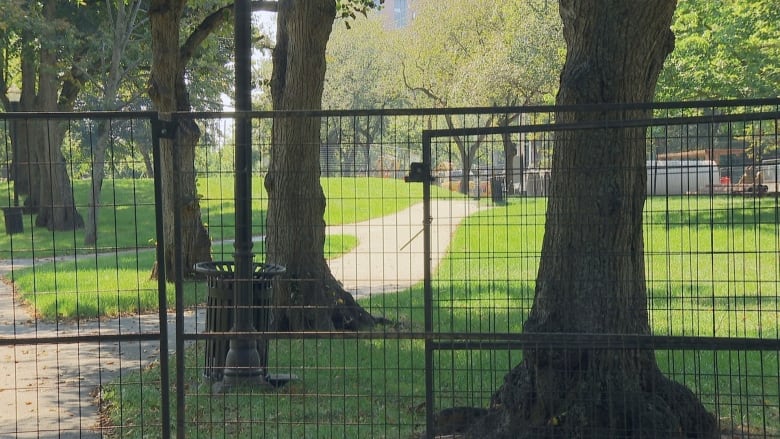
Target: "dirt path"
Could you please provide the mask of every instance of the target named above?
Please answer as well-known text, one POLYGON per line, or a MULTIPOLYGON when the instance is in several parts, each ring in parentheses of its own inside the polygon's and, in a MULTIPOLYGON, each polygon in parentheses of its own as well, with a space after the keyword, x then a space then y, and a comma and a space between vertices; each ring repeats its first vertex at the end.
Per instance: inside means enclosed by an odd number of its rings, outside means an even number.
MULTIPOLYGON (((160 355, 158 342, 103 342, 63 344, 11 345, 10 341, 28 338, 53 338, 83 335, 145 334, 159 332, 158 316, 154 314, 74 323, 46 323, 37 321, 14 297, 12 289, 6 281, 0 283, 0 438, 90 438, 102 436, 96 429, 97 422, 96 389, 133 371, 143 370, 160 355)), ((356 235, 359 245, 350 253, 329 263, 333 272, 356 297, 392 292, 405 288, 423 279, 423 207, 419 204, 392 215, 355 224, 330 227, 328 233, 356 235)), ((452 235, 462 219, 480 209, 477 202, 444 200, 432 202, 432 261, 434 268, 447 250, 452 235)), ((204 331, 205 313, 189 311, 184 319, 187 333, 204 331)), ((11 270, 32 265, 33 260, 0 261, 0 278, 9 278, 11 270)), ((175 346, 174 314, 168 314, 169 354, 175 346)))

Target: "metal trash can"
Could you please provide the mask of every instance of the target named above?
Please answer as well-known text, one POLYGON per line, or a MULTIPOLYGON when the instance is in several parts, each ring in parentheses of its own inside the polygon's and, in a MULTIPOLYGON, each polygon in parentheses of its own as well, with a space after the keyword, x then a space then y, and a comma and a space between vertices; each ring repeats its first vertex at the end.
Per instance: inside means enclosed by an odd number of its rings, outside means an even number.
MULTIPOLYGON (((207 279, 208 291, 206 317, 206 332, 215 333, 229 333, 233 327, 234 309, 234 263, 225 261, 198 262, 194 267, 197 273, 206 275, 207 279)), ((271 286, 273 277, 284 273, 287 269, 278 265, 253 263, 253 326, 259 332, 267 331, 269 326, 271 299, 272 295, 271 286)), ((222 381, 227 354, 229 349, 230 335, 226 334, 224 338, 206 340, 204 376, 213 381, 222 381)), ((267 373, 268 347, 267 340, 258 339, 257 346, 263 370, 267 373)))
POLYGON ((6 232, 9 235, 18 233, 22 233, 24 231, 23 214, 23 208, 18 206, 12 206, 8 207, 2 208, 4 216, 6 232))
POLYGON ((494 203, 500 203, 504 201, 503 190, 503 184, 501 178, 493 178, 490 180, 491 190, 491 198, 494 203))

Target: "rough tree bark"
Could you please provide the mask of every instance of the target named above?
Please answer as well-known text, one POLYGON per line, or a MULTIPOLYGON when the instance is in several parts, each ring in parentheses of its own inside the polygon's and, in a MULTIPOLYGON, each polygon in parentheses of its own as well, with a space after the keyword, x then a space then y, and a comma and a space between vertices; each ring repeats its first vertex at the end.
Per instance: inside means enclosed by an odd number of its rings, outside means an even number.
MULTIPOLYGON (((163 185, 163 203, 166 275, 171 281, 175 272, 173 215, 176 210, 180 215, 182 238, 182 265, 185 275, 193 275, 193 264, 211 260, 211 244, 208 232, 202 221, 199 200, 197 193, 195 169, 195 149, 201 133, 195 121, 189 118, 178 118, 174 139, 161 139, 161 162, 159 170, 163 185), (179 193, 173 194, 173 182, 174 170, 179 174, 179 193), (178 155, 178 165, 174 160, 173 154, 174 148, 178 155)), ((205 39, 218 28, 232 19, 234 4, 226 4, 205 17, 181 45, 180 38, 181 17, 189 0, 151 0, 149 11, 152 39, 152 64, 149 83, 149 94, 156 110, 166 117, 173 112, 190 112, 191 108, 185 75, 187 65, 205 39)), ((252 2, 252 11, 272 11, 276 9, 274 2, 256 0, 252 2)), ((157 277, 156 263, 151 276, 157 277)))
POLYGON ((35 222, 35 227, 42 227, 55 231, 75 230, 84 226, 83 219, 76 209, 71 182, 64 157, 60 149, 65 135, 65 129, 59 121, 36 121, 29 124, 35 129, 28 137, 36 147, 32 151, 31 157, 34 162, 31 180, 34 185, 33 190, 38 194, 34 198, 37 202, 37 214, 35 222))
MULTIPOLYGON (((174 139, 161 139, 160 177, 163 182, 163 204, 165 247, 165 266, 167 279, 173 279, 175 272, 173 215, 176 211, 180 216, 182 239, 182 266, 186 274, 191 274, 193 265, 198 262, 211 260, 209 234, 202 221, 199 200, 197 194, 194 164, 195 148, 200 136, 200 131, 193 119, 179 118, 174 139), (174 193, 173 178, 179 176, 178 193, 174 193), (178 163, 173 159, 174 148, 178 155, 178 163)), ((185 67, 188 61, 182 55, 180 43, 180 23, 186 0, 152 0, 149 12, 152 37, 152 65, 150 74, 149 93, 155 109, 164 115, 178 111, 191 111, 185 80, 185 67)), ((157 269, 151 274, 156 277, 157 269)))
MULTIPOLYGON (((355 329, 374 325, 374 319, 357 304, 352 296, 342 288, 330 271, 324 256, 325 223, 323 218, 326 200, 320 182, 319 152, 320 148, 320 117, 277 117, 273 126, 271 160, 265 183, 268 194, 267 232, 266 243, 267 261, 287 267, 286 275, 274 290, 274 303, 279 310, 274 323, 281 329, 299 330, 314 329, 355 329)), ((273 55, 273 73, 271 85, 274 110, 320 110, 325 71, 325 49, 336 14, 336 3, 332 0, 281 0, 278 5, 277 28, 277 43, 273 55)))
MULTIPOLYGON (((527 333, 649 334, 643 250, 642 217, 645 190, 646 128, 556 131, 551 187, 542 252, 533 308, 523 330, 527 333)), ((652 350, 583 348, 568 350, 540 347, 524 349, 524 360, 506 376, 503 386, 495 393, 490 409, 468 433, 469 437, 514 438, 530 437, 595 438, 716 437, 716 422, 691 391, 661 375, 652 350)), ((659 72, 675 41, 669 28, 676 1, 628 2, 621 0, 560 0, 560 8, 568 50, 556 104, 630 103, 651 101, 659 72)), ((599 111, 556 113, 556 123, 650 117, 650 111, 599 111)))
MULTIPOLYGON (((24 206, 37 213, 35 225, 52 230, 73 230, 84 226, 83 219, 76 209, 70 177, 61 148, 65 133, 65 127, 60 121, 36 119, 26 122, 18 140, 17 152, 26 149, 21 155, 23 165, 19 167, 19 193, 28 195, 24 206)), ((31 34, 26 34, 23 51, 31 58, 22 60, 22 80, 23 84, 21 111, 71 111, 81 86, 80 70, 73 69, 61 78, 55 66, 60 62, 56 48, 43 45, 35 49, 39 44, 31 34)), ((52 22, 56 21, 58 3, 54 0, 43 3, 43 17, 52 22)))

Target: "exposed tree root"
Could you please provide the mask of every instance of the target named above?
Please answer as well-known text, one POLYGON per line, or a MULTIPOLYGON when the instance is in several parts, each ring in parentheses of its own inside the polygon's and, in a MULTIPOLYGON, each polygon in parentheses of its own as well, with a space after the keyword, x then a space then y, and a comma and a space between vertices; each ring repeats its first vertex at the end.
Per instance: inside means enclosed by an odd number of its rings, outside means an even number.
POLYGON ((466 433, 466 437, 481 438, 714 438, 718 437, 716 420, 706 410, 690 390, 662 375, 655 365, 643 361, 635 362, 635 366, 642 364, 642 368, 625 368, 615 367, 617 363, 623 363, 626 358, 611 359, 606 362, 602 361, 610 353, 600 353, 598 361, 586 361, 587 366, 569 370, 557 369, 549 365, 529 367, 528 361, 521 363, 506 376, 504 384, 495 394, 488 413, 479 419, 466 433))
POLYGON ((332 313, 332 318, 333 324, 336 329, 347 330, 358 330, 369 329, 378 324, 383 324, 388 323, 388 320, 370 315, 364 308, 357 303, 352 295, 340 286, 334 293, 336 302, 332 313))
MULTIPOLYGON (((286 284, 288 288, 296 288, 299 294, 293 293, 288 295, 304 302, 295 304, 295 299, 284 300, 288 297, 277 297, 276 307, 282 310, 277 316, 277 329, 285 331, 316 330, 345 330, 354 331, 370 329, 379 324, 390 323, 386 319, 373 316, 356 302, 352 294, 345 290, 338 281, 327 272, 321 281, 298 281, 286 284)), ((310 280, 318 277, 309 277, 310 280)))

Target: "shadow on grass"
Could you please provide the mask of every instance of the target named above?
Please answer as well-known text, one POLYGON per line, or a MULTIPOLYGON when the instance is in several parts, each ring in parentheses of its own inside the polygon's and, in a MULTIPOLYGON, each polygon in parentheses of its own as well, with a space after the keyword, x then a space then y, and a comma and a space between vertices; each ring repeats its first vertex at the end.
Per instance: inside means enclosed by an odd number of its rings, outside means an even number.
MULTIPOLYGON (((376 313, 381 311, 403 325, 376 328, 369 338, 344 338, 337 335, 314 338, 293 334, 272 338, 269 344, 269 373, 295 374, 299 379, 279 389, 241 387, 227 393, 213 393, 210 384, 202 375, 205 364, 205 342, 199 342, 187 348, 184 380, 185 424, 187 436, 248 437, 417 437, 425 429, 425 341, 410 334, 422 330, 424 311, 421 285, 405 291, 361 299, 362 304, 376 313)), ((746 429, 774 434, 778 422, 778 378, 774 373, 778 367, 777 352, 723 352, 679 350, 656 352, 659 366, 669 376, 691 388, 720 419, 723 429, 746 429)), ((434 281, 435 301, 434 317, 440 331, 486 331, 503 332, 506 327, 515 332, 527 316, 533 292, 531 283, 434 281)), ((491 394, 502 384, 504 375, 523 358, 519 350, 442 350, 434 352, 433 388, 436 411, 447 407, 466 406, 487 407, 491 394)), ((159 417, 159 369, 151 368, 141 377, 127 376, 104 387, 107 402, 104 420, 114 428, 113 437, 139 438, 155 434, 159 417)))
POLYGON ((711 226, 715 228, 753 228, 759 225, 777 225, 780 221, 780 203, 777 198, 756 198, 730 197, 670 197, 667 204, 658 205, 661 201, 650 202, 646 209, 645 226, 663 225, 666 229, 695 226, 711 226))

